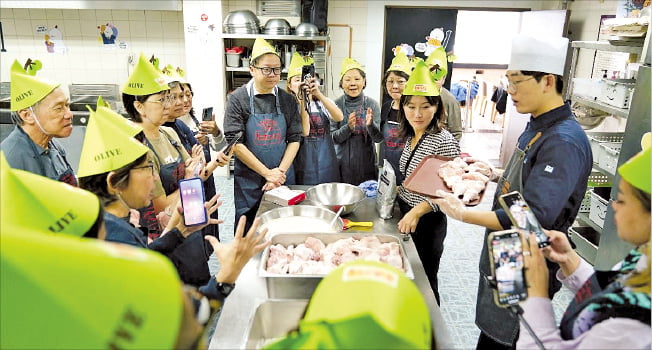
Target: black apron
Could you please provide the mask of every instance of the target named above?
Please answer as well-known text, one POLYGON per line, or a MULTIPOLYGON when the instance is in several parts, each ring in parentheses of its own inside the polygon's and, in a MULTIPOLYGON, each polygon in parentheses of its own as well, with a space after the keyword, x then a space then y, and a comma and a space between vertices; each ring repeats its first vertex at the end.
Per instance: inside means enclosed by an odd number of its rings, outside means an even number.
MULTIPOLYGON (((252 83, 249 93, 250 115, 246 125, 246 140, 244 144, 254 155, 261 162, 270 169, 277 168, 281 162, 287 146, 286 141, 287 122, 280 108, 278 93, 275 95, 276 113, 255 113, 254 106, 254 92, 252 83)), ((266 183, 265 179, 242 162, 236 157, 234 167, 234 195, 236 214, 236 223, 240 216, 259 205, 263 194, 262 187, 266 183)), ((291 166, 286 173, 286 185, 294 184, 294 172, 291 166)))
POLYGON ((348 110, 346 106, 346 99, 345 97, 343 110, 344 118, 343 122, 348 123, 348 116, 351 112, 355 112, 356 116, 356 123, 348 140, 340 146, 342 150, 340 162, 340 167, 341 181, 356 186, 365 181, 378 179, 378 170, 376 166, 375 146, 368 134, 365 120, 367 107, 366 102, 366 96, 362 96, 363 101, 361 106, 355 110, 348 110))
POLYGON ((405 146, 405 140, 399 136, 399 123, 394 121, 387 120, 384 124, 382 130, 384 139, 382 144, 384 157, 392 166, 396 175, 396 182, 397 186, 401 185, 404 179, 404 175, 399 171, 400 167, 400 159, 403 149, 405 146))
POLYGON ((302 143, 295 160, 296 182, 300 185, 314 185, 339 181, 339 174, 337 170, 337 160, 333 140, 330 131, 330 123, 328 115, 324 112, 319 103, 315 103, 318 109, 317 113, 311 112, 309 116, 310 126, 310 132, 308 136, 302 138, 302 143))

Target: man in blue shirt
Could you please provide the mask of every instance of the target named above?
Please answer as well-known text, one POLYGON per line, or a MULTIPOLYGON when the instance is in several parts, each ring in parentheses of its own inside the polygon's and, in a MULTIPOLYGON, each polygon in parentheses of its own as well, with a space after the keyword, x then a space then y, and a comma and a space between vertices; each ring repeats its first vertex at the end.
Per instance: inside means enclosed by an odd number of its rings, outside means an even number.
MULTIPOLYGON (((585 133, 575 119, 568 104, 562 99, 563 75, 568 44, 568 38, 537 38, 518 35, 513 41, 511 57, 506 76, 509 82, 507 90, 518 112, 531 114, 530 121, 519 138, 517 146, 503 174, 496 170, 493 175, 499 182, 491 211, 468 211, 459 200, 451 195, 442 194, 444 198, 435 200, 441 210, 451 217, 465 222, 487 227, 486 235, 495 230, 509 229, 512 225, 508 216, 496 201, 500 195, 514 191, 520 191, 544 229, 567 231, 576 217, 587 187, 587 181, 592 168, 592 152, 585 133)), ((476 324, 481 330, 478 349, 513 349, 519 333, 518 319, 505 308, 497 307, 494 302, 493 292, 487 277, 491 276, 488 250, 485 244, 479 263, 480 277, 476 310, 476 324)), ((550 299, 561 286, 554 276, 558 268, 552 264, 548 264, 550 279, 549 292, 550 299)))
POLYGON ((53 84, 37 78, 27 73, 16 60, 11 68, 11 103, 12 119, 16 124, 15 128, 0 145, 0 149, 5 153, 8 163, 14 168, 25 170, 36 174, 77 186, 77 181, 62 146, 53 139, 69 137, 72 131, 72 112, 70 111, 68 98, 59 84, 53 84))

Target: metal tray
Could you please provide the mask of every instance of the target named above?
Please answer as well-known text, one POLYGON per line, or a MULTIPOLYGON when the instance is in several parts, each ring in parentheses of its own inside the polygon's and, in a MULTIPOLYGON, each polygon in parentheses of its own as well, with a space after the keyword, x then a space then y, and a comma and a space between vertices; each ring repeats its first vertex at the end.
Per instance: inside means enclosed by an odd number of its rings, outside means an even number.
MULTIPOLYGON (((260 215, 261 225, 259 231, 266 227, 267 224, 277 219, 291 217, 304 217, 313 220, 317 223, 330 223, 337 214, 326 208, 308 205, 299 204, 290 206, 277 208, 267 211, 260 215)), ((333 226, 334 232, 339 232, 343 231, 344 224, 342 218, 337 218, 333 226)), ((305 228, 299 227, 292 227, 288 228, 288 232, 301 232, 305 230, 305 228)), ((269 237, 276 234, 278 232, 269 232, 267 237, 269 237)))
POLYGON ((261 349, 273 340, 284 336, 289 332, 298 328, 299 321, 301 320, 308 304, 308 300, 275 300, 271 299, 263 302, 256 309, 253 317, 246 331, 246 349, 261 349))
MULTIPOLYGON (((277 274, 266 272, 266 267, 269 256, 270 247, 268 245, 263 252, 259 268, 259 276, 265 278, 269 298, 297 299, 309 299, 314 291, 317 285, 325 275, 321 274, 277 274)), ((280 244, 286 247, 289 245, 296 245, 305 242, 306 237, 312 237, 320 239, 326 245, 341 239, 345 239, 351 237, 358 239, 367 236, 376 236, 383 243, 395 242, 399 244, 399 248, 402 256, 405 274, 410 279, 414 280, 414 274, 401 240, 399 236, 391 234, 371 233, 355 233, 351 234, 339 233, 281 233, 274 235, 271 239, 271 245, 280 244)))

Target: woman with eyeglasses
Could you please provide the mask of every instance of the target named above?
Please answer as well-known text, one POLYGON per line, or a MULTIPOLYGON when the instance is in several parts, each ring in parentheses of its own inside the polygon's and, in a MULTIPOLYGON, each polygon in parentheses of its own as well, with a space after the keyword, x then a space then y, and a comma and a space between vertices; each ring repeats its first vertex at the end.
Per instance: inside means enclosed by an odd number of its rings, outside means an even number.
POLYGON ((400 53, 395 56, 387 70, 382 80, 383 87, 385 92, 391 99, 383 104, 381 108, 380 127, 383 133, 383 141, 380 145, 380 160, 386 159, 392 166, 396 176, 396 184, 401 185, 404 178, 403 174, 399 170, 399 162, 401 154, 405 145, 405 140, 399 136, 399 124, 398 115, 400 107, 400 99, 412 69, 411 65, 407 56, 403 53, 400 53))
POLYGON ((376 180, 378 176, 378 170, 376 166, 376 155, 374 142, 382 142, 383 136, 380 127, 380 109, 377 101, 364 95, 363 90, 366 86, 366 75, 361 65, 356 61, 348 57, 343 60, 340 75, 340 88, 344 91, 343 95, 334 101, 343 113, 344 121, 330 124, 339 165, 339 169, 342 182, 351 184, 356 186, 367 180, 376 180))
POLYGON ((227 101, 224 123, 224 129, 227 140, 231 141, 242 135, 234 148, 235 155, 234 176, 235 222, 244 214, 247 218, 247 231, 256 215, 264 192, 286 184, 291 185, 295 183, 294 171, 292 164, 298 151, 302 133, 301 121, 297 104, 293 96, 277 87, 282 69, 280 56, 268 42, 261 38, 257 38, 253 46, 249 70, 252 78, 249 82, 232 92, 227 101))

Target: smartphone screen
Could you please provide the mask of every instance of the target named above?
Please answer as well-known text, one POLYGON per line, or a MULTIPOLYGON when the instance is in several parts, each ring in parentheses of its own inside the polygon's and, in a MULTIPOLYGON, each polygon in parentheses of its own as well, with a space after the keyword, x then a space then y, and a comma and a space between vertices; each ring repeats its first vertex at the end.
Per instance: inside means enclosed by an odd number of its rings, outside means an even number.
POLYGON ((515 227, 531 232, 535 234, 540 248, 550 245, 549 239, 543 230, 530 207, 519 192, 510 192, 499 197, 499 202, 506 211, 512 222, 515 227))
POLYGON ((305 82, 309 79, 315 77, 315 69, 314 65, 310 64, 312 65, 304 65, 302 68, 302 81, 305 82))
POLYGON ((184 224, 187 226, 191 226, 205 224, 208 220, 207 212, 204 206, 205 199, 204 198, 203 181, 199 178, 191 178, 193 179, 181 180, 179 182, 180 195, 184 216, 184 224))
POLYGON ((527 290, 523 270, 524 267, 522 241, 518 230, 507 230, 503 231, 493 232, 489 237, 489 247, 491 254, 492 264, 492 273, 498 287, 494 290, 497 306, 508 306, 519 302, 527 298, 527 290))
POLYGON ((207 107, 203 109, 202 114, 202 121, 211 121, 212 119, 213 107, 207 107))

